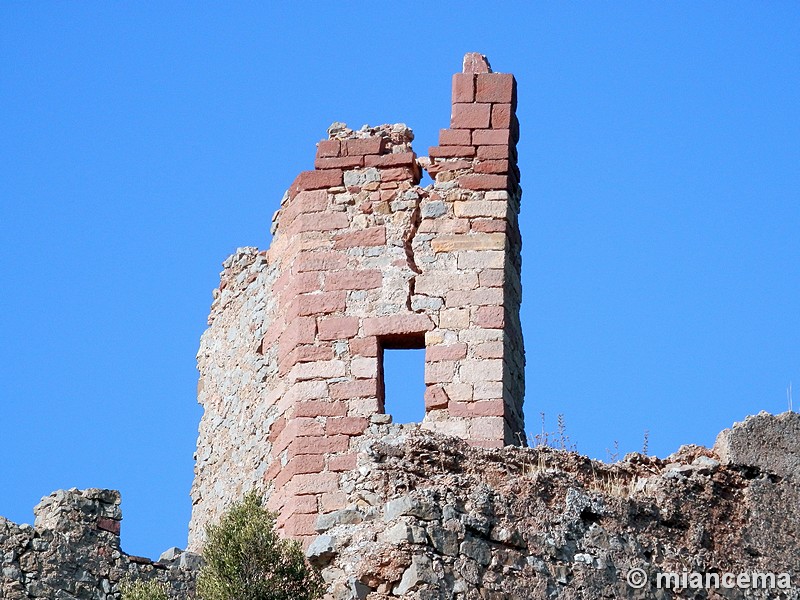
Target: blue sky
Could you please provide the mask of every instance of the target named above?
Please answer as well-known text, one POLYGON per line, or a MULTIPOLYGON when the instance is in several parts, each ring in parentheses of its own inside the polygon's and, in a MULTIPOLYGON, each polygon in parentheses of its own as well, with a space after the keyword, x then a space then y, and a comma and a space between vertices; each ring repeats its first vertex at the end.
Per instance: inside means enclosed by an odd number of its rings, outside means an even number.
POLYGON ((404 122, 416 130, 416 152, 423 156, 449 118, 450 79, 468 50, 486 53, 497 71, 515 73, 519 83, 520 163, 524 193, 522 215, 528 430, 536 432, 543 411, 552 430, 560 412, 579 451, 602 459, 617 439, 621 453, 641 449, 644 430, 650 430, 650 451, 664 457, 683 443, 713 444, 716 432, 751 413, 785 411, 788 382, 800 390, 800 6, 793 2, 751 3, 669 2, 372 3, 5 2, 0 5, 0 251, 5 272, 0 299, 0 449, 0 515, 28 523, 38 499, 61 487, 110 487, 123 491, 123 549, 153 558, 170 545, 185 546, 197 422, 195 355, 223 259, 239 245, 268 246, 270 217, 297 172, 313 167, 314 146, 333 120, 359 125, 404 122))

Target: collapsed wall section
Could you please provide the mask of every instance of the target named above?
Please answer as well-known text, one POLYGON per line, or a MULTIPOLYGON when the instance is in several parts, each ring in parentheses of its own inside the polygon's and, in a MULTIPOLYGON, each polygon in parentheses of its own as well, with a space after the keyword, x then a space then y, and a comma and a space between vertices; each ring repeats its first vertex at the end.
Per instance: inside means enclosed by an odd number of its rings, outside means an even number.
POLYGON ((266 491, 284 534, 310 541, 316 515, 341 508, 345 497, 340 485, 342 475, 356 467, 356 439, 375 424, 385 423, 382 351, 393 348, 425 348, 424 428, 464 439, 475 446, 498 447, 519 442, 523 427, 524 359, 520 321, 520 238, 517 218, 521 194, 516 159, 516 85, 512 75, 492 73, 484 56, 466 55, 463 72, 453 77, 453 101, 450 128, 440 131, 440 145, 430 149, 430 158, 418 159, 410 145, 414 135, 404 124, 352 130, 337 122, 328 130, 329 138, 318 144, 314 170, 301 173, 287 192, 273 221, 273 242, 266 253, 246 248, 227 261, 198 357, 200 379, 198 400, 204 407, 196 459, 190 546, 200 546, 205 524, 217 518, 226 505, 253 487, 266 491), (422 167, 428 169, 436 183, 421 188, 422 167))

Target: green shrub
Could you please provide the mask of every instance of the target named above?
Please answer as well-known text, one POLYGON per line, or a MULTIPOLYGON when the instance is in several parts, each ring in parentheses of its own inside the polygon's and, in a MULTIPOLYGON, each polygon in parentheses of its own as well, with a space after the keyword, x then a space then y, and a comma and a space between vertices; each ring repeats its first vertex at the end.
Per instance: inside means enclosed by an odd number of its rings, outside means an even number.
POLYGON ((276 515, 263 508, 263 497, 252 491, 239 503, 234 504, 223 516, 218 524, 206 527, 207 538, 203 551, 204 565, 201 570, 197 582, 197 596, 203 600, 315 600, 322 597, 324 589, 320 575, 307 564, 299 542, 279 538, 275 530, 276 515))
POLYGON ((120 587, 122 594, 122 600, 169 600, 166 584, 151 580, 147 581, 139 580, 137 581, 126 580, 121 583, 120 587))

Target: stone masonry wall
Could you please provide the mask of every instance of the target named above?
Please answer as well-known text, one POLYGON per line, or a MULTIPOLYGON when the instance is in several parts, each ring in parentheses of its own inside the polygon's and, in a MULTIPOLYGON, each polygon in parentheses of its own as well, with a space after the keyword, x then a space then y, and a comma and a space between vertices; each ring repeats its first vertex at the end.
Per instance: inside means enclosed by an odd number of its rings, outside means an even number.
POLYGON ((459 437, 476 446, 498 447, 519 442, 523 431, 524 357, 519 316, 521 243, 517 218, 521 194, 515 148, 519 130, 516 115, 516 84, 513 75, 493 73, 482 55, 468 54, 462 72, 453 77, 451 127, 440 132, 440 144, 419 161, 411 148, 412 132, 404 125, 386 125, 354 131, 336 122, 317 149, 314 171, 301 172, 285 195, 273 223, 273 242, 266 252, 245 248, 226 261, 198 356, 200 375, 198 398, 204 408, 196 456, 190 547, 199 548, 205 524, 219 516, 226 505, 252 487, 266 491, 284 534, 310 542, 317 513, 338 509, 344 500, 339 481, 355 467, 357 439, 371 423, 385 423, 382 350, 392 348, 425 348, 425 429, 459 437), (419 186, 423 167, 435 177, 433 185, 419 186))
POLYGON ((125 554, 120 547, 120 495, 118 491, 95 489, 58 491, 45 498, 34 510, 35 525, 17 525, 0 516, 0 599, 15 600, 39 598, 53 600, 120 600, 120 581, 156 580, 167 584, 171 598, 190 598, 194 596, 194 581, 200 560, 198 556, 173 549, 156 562, 149 559, 125 554))

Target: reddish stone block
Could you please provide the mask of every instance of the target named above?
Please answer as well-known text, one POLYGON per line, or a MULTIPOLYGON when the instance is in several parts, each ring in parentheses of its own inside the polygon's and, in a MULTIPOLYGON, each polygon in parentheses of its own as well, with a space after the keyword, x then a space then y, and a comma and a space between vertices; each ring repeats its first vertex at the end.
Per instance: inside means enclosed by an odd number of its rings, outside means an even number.
POLYGON ((509 173, 509 164, 508 160, 487 160, 477 162, 474 168, 476 173, 501 174, 509 173))
POLYGON ((380 317, 364 318, 364 334, 367 336, 398 335, 418 333, 433 330, 433 324, 428 315, 413 313, 380 317))
POLYGON ((326 211, 328 204, 328 195, 326 190, 317 190, 300 192, 285 205, 281 210, 281 223, 287 225, 299 214, 326 211))
POLYGON ((475 78, 474 74, 460 73, 453 75, 452 82, 452 103, 472 103, 475 99, 475 78))
POLYGON ((325 279, 325 290, 362 290, 375 289, 381 287, 382 283, 382 271, 375 269, 370 269, 360 271, 350 270, 335 272, 326 274, 325 279))
POLYGON ((321 280, 319 272, 292 273, 284 271, 276 280, 272 288, 275 293, 283 295, 288 298, 292 298, 299 293, 307 293, 321 289, 321 280))
POLYGON ((416 160, 416 156, 414 152, 402 152, 380 155, 369 155, 364 157, 364 165, 367 167, 390 167, 411 166, 415 165, 416 160))
POLYGON ((323 360, 333 360, 333 350, 329 347, 325 347, 304 345, 296 347, 290 352, 282 360, 279 355, 279 374, 284 375, 288 373, 295 364, 305 362, 311 362, 323 360))
POLYGON ((345 382, 333 383, 330 387, 330 397, 337 400, 349 400, 355 398, 372 397, 377 396, 378 390, 378 384, 377 379, 364 379, 345 382))
POLYGON ((381 137, 371 137, 362 139, 350 139, 344 141, 344 155, 348 156, 367 155, 373 155, 382 154, 385 150, 385 140, 381 137))
POLYGON ((376 337, 363 338, 351 339, 349 343, 350 352, 352 356, 377 357, 379 353, 379 345, 376 337))
POLYGON ((328 469, 333 472, 353 471, 357 466, 357 454, 350 454, 338 455, 329 457, 328 462, 328 469))
POLYGON ((381 170, 381 182, 398 182, 407 181, 416 182, 418 178, 415 169, 407 167, 397 167, 393 168, 389 168, 381 170))
POLYGON ((469 227, 474 231, 478 231, 482 233, 505 233, 507 224, 503 219, 475 219, 469 227))
POLYGON ((324 232, 348 228, 351 223, 346 213, 342 212, 320 212, 314 213, 299 214, 288 229, 289 234, 309 232, 324 232))
POLYGON ((502 329, 505 324, 505 312, 503 306, 482 306, 477 309, 476 314, 475 324, 479 327, 490 329, 502 329))
POLYGON ((502 417, 505 413, 505 408, 502 400, 488 400, 484 401, 468 402, 464 403, 451 401, 448 406, 448 411, 451 417, 473 417, 496 416, 502 417))
POLYGON ((281 360, 289 354, 296 347, 301 344, 310 344, 314 342, 316 334, 316 320, 312 318, 296 318, 291 321, 280 337, 278 343, 278 359, 281 360))
POLYGON ((308 400, 295 404, 294 418, 325 416, 325 417, 338 416, 346 416, 348 409, 347 403, 337 401, 312 400, 308 400))
POLYGON ((471 146, 472 142, 471 140, 472 134, 471 130, 467 129, 441 129, 439 135, 439 146, 471 146))
POLYGON ((344 311, 346 306, 346 292, 325 292, 309 294, 302 294, 297 297, 297 314, 300 316, 306 316, 323 314, 344 311))
POLYGON ((494 129, 511 129, 512 119, 514 112, 510 103, 504 103, 502 104, 493 104, 491 114, 491 127, 494 129))
POLYGON ((272 425, 269 430, 268 439, 270 442, 274 442, 286 426, 286 419, 283 417, 279 417, 272 425))
MULTIPOLYGON (((341 491, 337 491, 333 492, 326 492, 321 495, 319 501, 319 513, 324 513, 345 508, 347 505, 347 495, 341 491)), ((336 459, 340 457, 331 457, 331 460, 336 459)), ((329 470, 334 471, 334 468, 329 470)))
POLYGON ((324 470, 325 460, 322 455, 314 454, 306 454, 296 456, 290 460, 284 468, 295 474, 300 474, 319 473, 324 470))
POLYGON ((508 188, 508 177, 504 175, 480 174, 468 174, 458 178, 459 186, 465 189, 476 190, 503 190, 508 188))
POLYGON ((346 170, 356 168, 364 167, 364 156, 347 156, 349 157, 327 158, 316 158, 314 163, 315 169, 341 169, 346 170))
POLYGON ((325 430, 327 435, 336 435, 341 434, 349 436, 361 435, 368 426, 369 422, 365 417, 337 417, 335 418, 329 418, 326 423, 326 428, 325 430))
POLYGON ((507 103, 513 105, 516 101, 516 82, 513 74, 491 73, 486 74, 478 74, 476 80, 476 102, 499 103, 507 103))
POLYGON ((505 145, 507 146, 511 144, 511 133, 509 129, 487 129, 485 130, 477 130, 473 132, 473 144, 477 146, 482 145, 505 145))
POLYGON ((295 194, 300 191, 321 189, 339 186, 343 185, 343 171, 338 169, 331 169, 329 170, 322 170, 306 171, 302 172, 298 175, 290 188, 295 194))
POLYGON ((291 538, 297 538, 301 536, 316 536, 317 533, 314 526, 317 514, 295 514, 288 518, 285 523, 283 529, 284 535, 291 538))
POLYGON ((432 158, 468 158, 476 156, 476 149, 472 146, 438 146, 438 147, 429 147, 429 156, 432 158))
POLYGON ((318 319, 319 340, 326 340, 346 339, 354 337, 358 333, 359 325, 359 319, 356 317, 331 317, 323 319, 318 319))
POLYGON ((385 226, 377 226, 364 229, 339 234, 335 237, 334 246, 335 249, 344 249, 354 247, 367 247, 382 246, 386 244, 386 231, 385 226))
POLYGON ((284 512, 287 518, 295 514, 314 514, 315 516, 319 513, 318 500, 318 496, 314 495, 304 495, 291 498, 284 512))
POLYGON ((293 265, 293 271, 299 273, 310 271, 330 271, 342 269, 347 265, 348 257, 341 253, 335 252, 319 251, 317 252, 305 252, 297 256, 293 265))
POLYGON ((479 104, 453 104, 451 116, 451 128, 456 129, 484 129, 490 126, 491 104, 479 104))
POLYGON ((458 360, 466 357, 467 349, 467 345, 464 343, 455 343, 457 344, 443 345, 434 345, 426 347, 425 356, 425 360, 429 362, 434 362, 446 360, 458 360))
POLYGON ((485 145, 477 147, 477 157, 482 160, 508 160, 511 155, 510 148, 506 145, 485 145))
POLYGON ((437 385, 438 386, 430 386, 426 387, 424 398, 425 400, 425 407, 426 411, 447 408, 449 401, 448 395, 442 387, 437 385))
POLYGON ((120 536, 121 525, 119 520, 117 520, 105 517, 99 517, 97 520, 97 528, 101 530, 109 532, 117 536, 120 536))
POLYGON ((289 457, 301 454, 312 454, 341 453, 347 451, 349 447, 349 437, 344 435, 336 435, 338 436, 316 437, 299 437, 292 441, 289 447, 289 457))
POLYGON ((328 158, 340 156, 341 144, 339 140, 323 140, 317 143, 317 149, 316 158, 328 158))

